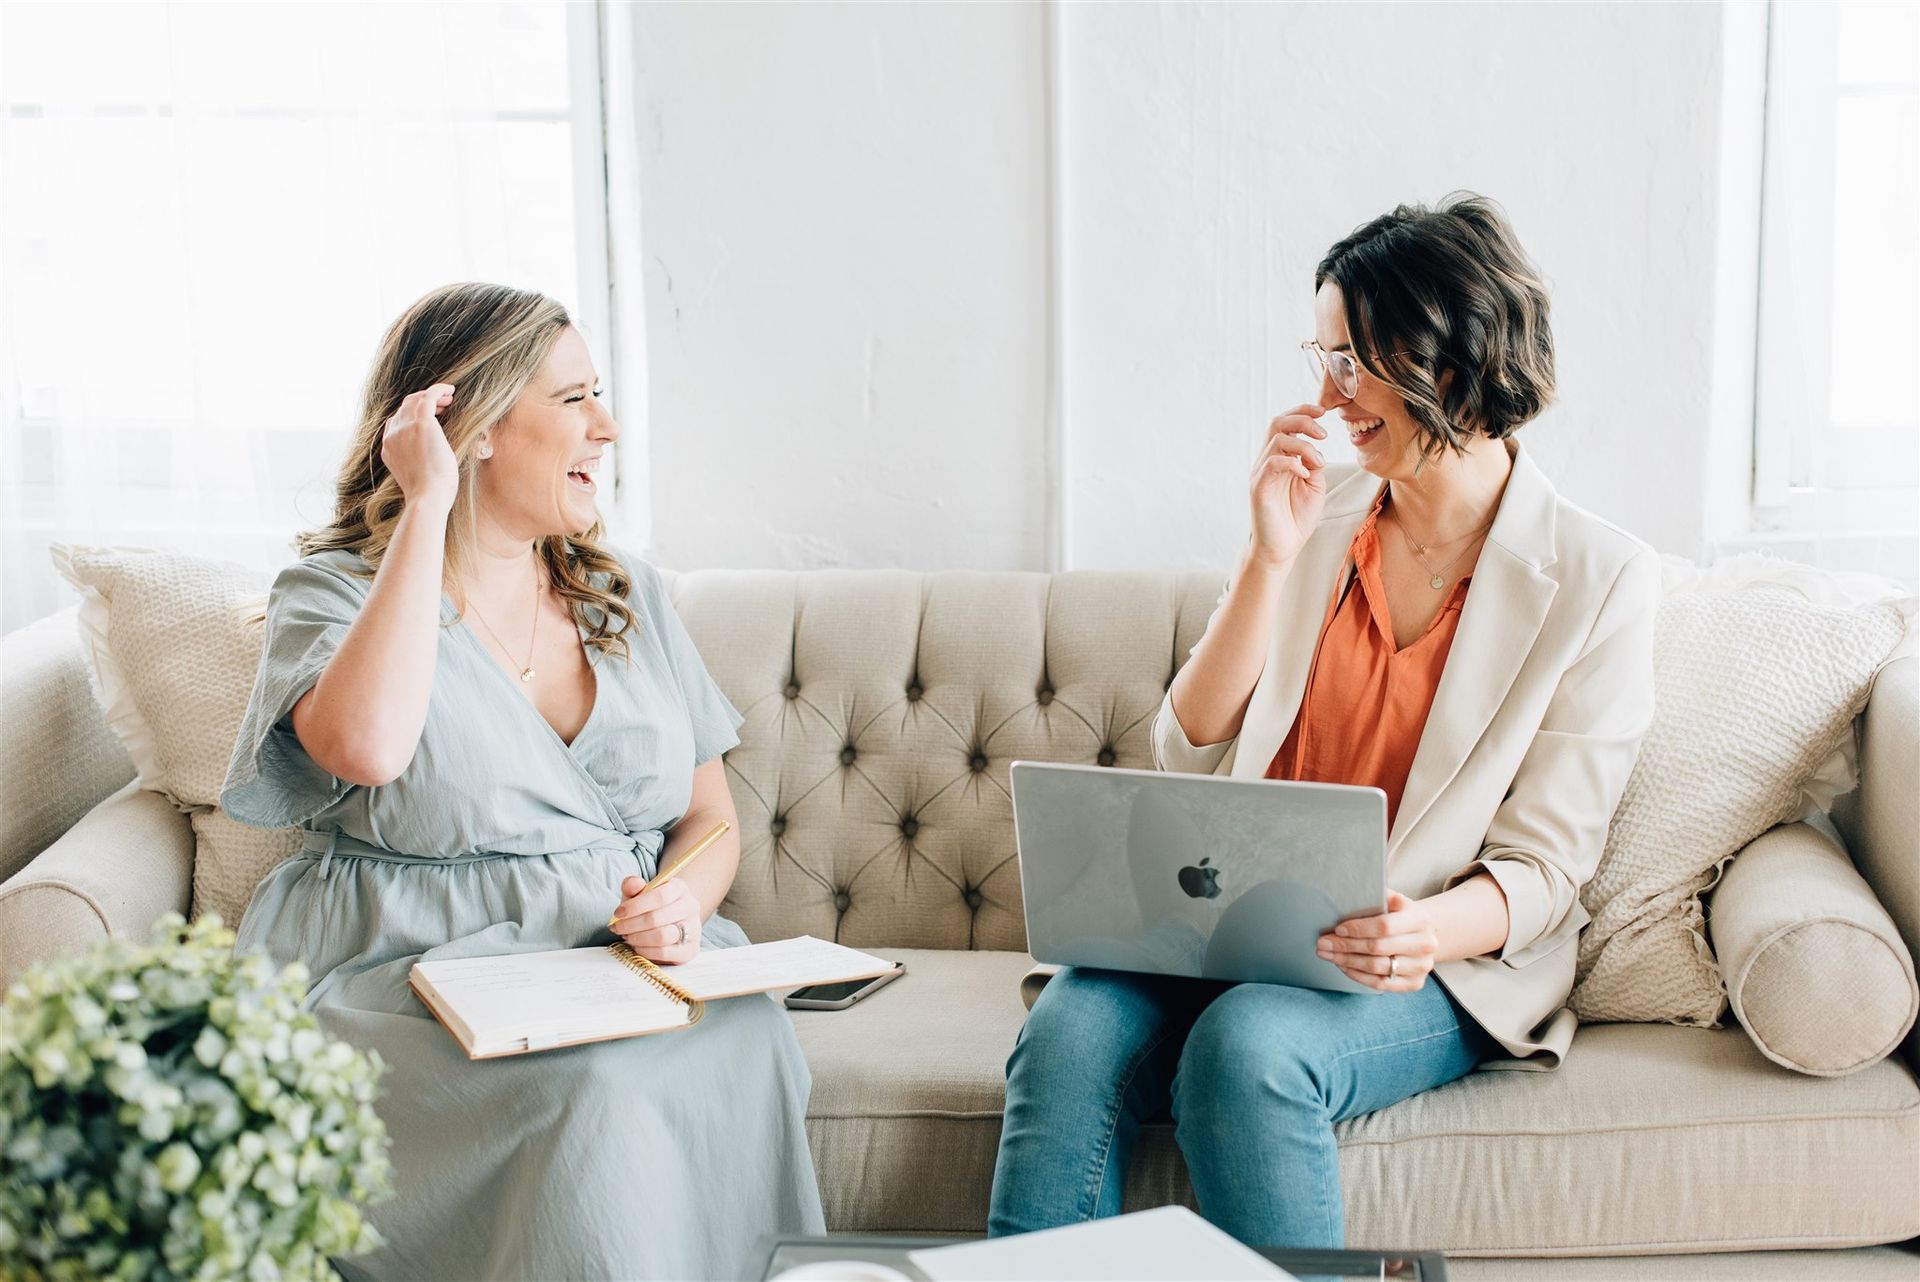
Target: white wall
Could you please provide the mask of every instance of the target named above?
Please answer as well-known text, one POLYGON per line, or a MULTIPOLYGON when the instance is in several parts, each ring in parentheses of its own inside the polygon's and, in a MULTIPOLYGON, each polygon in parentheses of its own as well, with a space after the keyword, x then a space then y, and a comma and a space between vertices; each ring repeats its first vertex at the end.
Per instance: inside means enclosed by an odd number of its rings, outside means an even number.
POLYGON ((1562 401, 1523 436, 1569 495, 1672 552, 1701 553, 1715 474, 1747 465, 1720 450, 1709 467, 1716 301, 1742 296, 1719 246, 1723 10, 1716 4, 1386 5, 646 6, 635 29, 647 316, 653 552, 664 564, 1050 568, 1049 521, 1065 514, 1061 558, 1075 568, 1223 566, 1244 535, 1244 475, 1267 419, 1310 394, 1296 345, 1311 332, 1311 269, 1329 243, 1397 202, 1469 188, 1500 199, 1553 286, 1562 401), (1048 475, 1053 431, 1058 430, 1065 471, 1048 475), (1060 379, 1060 422, 1049 416, 1049 378, 1060 379))
POLYGON ((649 486, 654 557, 668 565, 1034 567, 1046 512, 1041 432, 1046 377, 1044 12, 1032 6, 659 6, 634 8, 647 346, 649 486))

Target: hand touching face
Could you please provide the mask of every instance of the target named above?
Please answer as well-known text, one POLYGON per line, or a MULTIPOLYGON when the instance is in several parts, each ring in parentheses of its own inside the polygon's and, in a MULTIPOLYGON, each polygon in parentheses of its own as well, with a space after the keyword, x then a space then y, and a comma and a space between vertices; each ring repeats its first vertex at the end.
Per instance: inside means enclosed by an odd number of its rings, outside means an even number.
MULTIPOLYGON (((1356 452, 1359 465, 1369 473, 1394 481, 1412 476, 1420 459, 1421 431, 1409 413, 1404 399, 1361 367, 1351 396, 1342 391, 1330 373, 1324 374, 1317 400, 1324 413, 1337 413, 1356 452)), ((1343 293, 1332 281, 1322 286, 1315 298, 1315 341, 1328 353, 1352 354, 1354 350, 1343 293)))

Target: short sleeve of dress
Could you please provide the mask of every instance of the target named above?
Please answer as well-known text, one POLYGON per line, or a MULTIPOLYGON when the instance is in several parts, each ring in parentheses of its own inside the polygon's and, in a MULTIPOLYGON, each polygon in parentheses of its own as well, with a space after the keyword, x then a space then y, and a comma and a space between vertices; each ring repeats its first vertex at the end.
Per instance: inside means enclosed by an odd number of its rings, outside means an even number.
POLYGON ((745 720, 707 672, 694 644, 667 595, 657 568, 633 556, 623 558, 633 580, 632 598, 644 628, 653 629, 690 714, 695 750, 695 766, 701 766, 739 744, 738 728, 745 720))
POLYGON ((365 598, 369 586, 337 566, 311 556, 284 569, 275 580, 269 597, 260 665, 232 755, 220 799, 224 811, 235 820, 260 827, 282 828, 305 823, 338 801, 353 785, 333 777, 309 757, 292 729, 291 708, 316 682, 339 646, 365 598))

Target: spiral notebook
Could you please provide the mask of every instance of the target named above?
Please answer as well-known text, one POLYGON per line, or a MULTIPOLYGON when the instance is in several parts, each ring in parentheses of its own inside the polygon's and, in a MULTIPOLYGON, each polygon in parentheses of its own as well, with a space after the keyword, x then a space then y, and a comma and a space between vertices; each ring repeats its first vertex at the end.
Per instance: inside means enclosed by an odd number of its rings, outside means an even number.
POLYGON ((879 976, 895 969, 898 964, 809 935, 767 943, 702 951, 691 962, 663 968, 637 954, 623 942, 584 948, 423 962, 413 966, 409 979, 413 991, 475 1061, 674 1030, 698 1023, 708 1000, 879 976))

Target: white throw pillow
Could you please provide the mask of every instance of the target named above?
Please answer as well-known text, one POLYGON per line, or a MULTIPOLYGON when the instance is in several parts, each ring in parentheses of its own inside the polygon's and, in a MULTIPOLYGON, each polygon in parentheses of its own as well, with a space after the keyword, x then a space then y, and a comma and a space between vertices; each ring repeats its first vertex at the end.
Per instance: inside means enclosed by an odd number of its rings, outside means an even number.
POLYGON ((191 817, 197 840, 191 913, 217 912, 228 924, 237 924, 258 881, 273 866, 299 849, 300 834, 248 828, 229 819, 218 808, 218 795, 259 660, 269 576, 237 564, 175 552, 54 545, 51 556, 58 571, 80 591, 79 632, 106 721, 131 755, 140 787, 161 793, 191 817))
POLYGON ((1581 897, 1593 920, 1582 935, 1572 1008, 1582 1019, 1665 1022, 1713 1027, 1726 1009, 1726 992, 1706 934, 1701 899, 1730 858, 1766 829, 1795 820, 1853 787, 1853 721, 1866 702, 1875 673, 1902 642, 1914 609, 1893 585, 1848 580, 1770 558, 1748 556, 1702 571, 1672 560, 1655 635, 1656 713, 1612 823, 1602 861, 1581 897))

